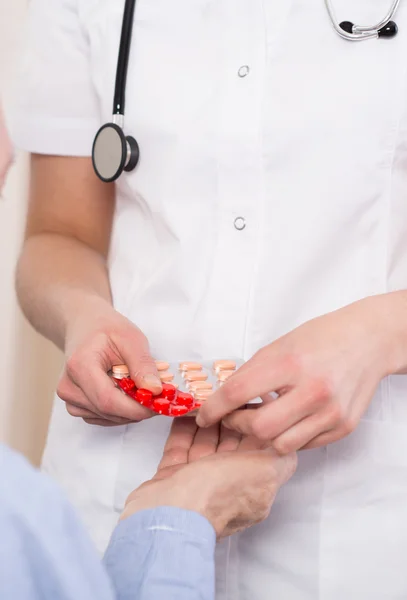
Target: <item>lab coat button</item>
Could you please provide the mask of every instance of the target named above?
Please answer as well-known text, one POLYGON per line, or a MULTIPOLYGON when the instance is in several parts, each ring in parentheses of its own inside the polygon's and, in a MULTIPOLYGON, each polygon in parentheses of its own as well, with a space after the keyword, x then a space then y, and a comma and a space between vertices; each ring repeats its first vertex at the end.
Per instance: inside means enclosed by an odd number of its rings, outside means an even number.
POLYGON ((234 222, 234 227, 239 231, 243 230, 246 226, 246 223, 244 218, 242 217, 237 217, 234 222))
POLYGON ((248 65, 244 65, 240 67, 238 71, 238 75, 240 78, 244 78, 245 77, 249 74, 250 70, 249 66, 248 65))

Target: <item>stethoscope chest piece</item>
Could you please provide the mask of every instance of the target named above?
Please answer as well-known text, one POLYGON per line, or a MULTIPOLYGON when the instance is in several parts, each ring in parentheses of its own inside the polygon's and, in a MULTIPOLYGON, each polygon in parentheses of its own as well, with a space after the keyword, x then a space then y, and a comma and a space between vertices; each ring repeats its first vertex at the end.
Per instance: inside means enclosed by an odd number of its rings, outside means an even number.
POLYGON ((139 160, 139 148, 135 139, 130 136, 125 136, 120 126, 114 123, 107 123, 100 128, 96 135, 93 146, 92 153, 92 159, 94 168, 96 173, 101 180, 105 182, 112 182, 118 179, 123 171, 131 171, 136 167, 139 160))

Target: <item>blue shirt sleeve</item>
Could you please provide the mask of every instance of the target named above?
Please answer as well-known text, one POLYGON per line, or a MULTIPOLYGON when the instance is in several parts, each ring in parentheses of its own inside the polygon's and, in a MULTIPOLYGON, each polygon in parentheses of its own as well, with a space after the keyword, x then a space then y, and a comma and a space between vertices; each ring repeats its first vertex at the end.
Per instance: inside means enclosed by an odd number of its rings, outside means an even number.
POLYGON ((74 511, 57 487, 48 477, 39 473, 29 465, 27 461, 4 446, 0 446, 0 598, 6 600, 113 600, 115 596, 114 589, 95 550, 78 520, 74 511))
POLYGON ((106 568, 115 586, 117 599, 124 600, 213 600, 215 595, 214 588, 214 556, 216 537, 213 527, 199 514, 173 507, 164 507, 137 513, 120 522, 114 533, 104 558, 106 568))
POLYGON ((214 560, 215 532, 208 522, 198 514, 175 508, 162 508, 140 512, 120 522, 113 535, 103 565, 71 506, 51 479, 33 469, 25 459, 0 444, 0 598, 6 600, 161 600, 214 600, 214 560))

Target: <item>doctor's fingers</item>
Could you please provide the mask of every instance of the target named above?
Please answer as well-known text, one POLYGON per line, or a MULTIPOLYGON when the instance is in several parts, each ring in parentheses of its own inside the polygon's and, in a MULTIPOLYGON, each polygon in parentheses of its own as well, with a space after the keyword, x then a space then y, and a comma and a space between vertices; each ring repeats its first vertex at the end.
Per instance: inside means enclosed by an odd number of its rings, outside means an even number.
MULTIPOLYGON (((317 436, 312 438, 309 437, 308 441, 301 446, 302 450, 312 449, 322 447, 340 440, 349 435, 355 430, 362 416, 363 412, 356 409, 342 421, 339 425, 335 422, 334 426, 323 428, 322 426, 317 436)), ((332 424, 332 417, 330 421, 332 424)), ((304 432, 305 434, 305 427, 304 432)))
POLYGON ((122 357, 129 370, 130 376, 135 382, 137 387, 149 390, 154 394, 159 394, 162 390, 162 383, 159 377, 155 360, 151 356, 149 345, 147 337, 134 325, 125 332, 121 331, 117 337, 114 332, 111 335, 112 342, 115 346, 116 353, 122 357))
POLYGON ((222 387, 206 400, 200 410, 196 422, 201 427, 206 427, 221 420, 230 413, 244 406, 250 401, 260 397, 265 396, 272 392, 291 387, 295 381, 292 373, 279 360, 273 361, 273 364, 268 365, 263 358, 256 358, 260 353, 233 375, 222 387))
POLYGON ((66 408, 68 413, 72 416, 78 418, 82 418, 85 422, 89 423, 96 424, 103 426, 116 426, 125 425, 131 423, 131 421, 124 419, 117 418, 108 420, 102 417, 98 414, 82 408, 74 404, 66 403, 66 408))
MULTIPOLYGON (((277 451, 284 454, 302 449, 308 449, 320 447, 337 441, 351 434, 356 428, 366 408, 366 399, 362 402, 346 403, 342 400, 330 398, 327 394, 325 401, 320 397, 319 404, 314 402, 314 409, 311 414, 274 438, 272 444, 277 451)), ((372 396, 368 395, 368 399, 372 396)))
MULTIPOLYGON (((93 406, 79 387, 75 384, 64 374, 58 386, 57 393, 60 399, 64 401, 68 412, 72 417, 82 418, 86 420, 91 419, 106 420, 106 418, 100 413, 95 410, 93 406)), ((119 417, 111 417, 108 419, 112 425, 120 425, 131 422, 130 421, 119 417)))
POLYGON ((273 440, 309 415, 315 412, 319 405, 310 392, 307 393, 303 388, 298 388, 283 395, 274 400, 266 400, 265 404, 256 409, 239 410, 227 416, 223 421, 226 427, 233 429, 245 435, 253 436, 262 441, 273 440))
POLYGON ((63 400, 95 413, 100 417, 114 422, 118 419, 121 425, 123 418, 134 423, 151 417, 153 413, 140 405, 116 387, 114 383, 97 361, 88 361, 87 368, 79 367, 75 374, 65 372, 58 386, 57 395, 63 400))
MULTIPOLYGON (((335 440, 331 434, 334 430, 332 427, 332 421, 326 413, 322 412, 309 416, 295 425, 273 440, 272 445, 276 451, 283 455, 303 449, 307 449, 309 443, 317 438, 328 436, 326 443, 330 443, 335 440)), ((335 439, 339 439, 345 435, 341 434, 335 439)))

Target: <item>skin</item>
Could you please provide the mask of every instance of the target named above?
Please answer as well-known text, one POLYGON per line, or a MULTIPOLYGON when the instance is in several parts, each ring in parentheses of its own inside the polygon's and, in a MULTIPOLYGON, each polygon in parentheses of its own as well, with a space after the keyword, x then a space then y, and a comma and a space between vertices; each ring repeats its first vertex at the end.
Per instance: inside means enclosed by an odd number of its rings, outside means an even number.
POLYGON ((163 457, 154 478, 141 486, 130 495, 121 518, 124 519, 141 510, 162 506, 174 506, 199 513, 210 521, 219 539, 247 528, 264 520, 268 515, 279 488, 293 475, 297 464, 295 454, 284 457, 279 456, 272 448, 266 448, 255 438, 243 437, 218 425, 205 429, 198 429, 192 418, 175 419, 164 450, 163 457))
POLYGON ((58 387, 58 395, 66 404, 68 412, 73 416, 82 418, 89 423, 109 426, 139 421, 151 417, 152 413, 125 396, 115 388, 107 373, 114 364, 127 364, 138 386, 149 389, 155 393, 161 391, 161 384, 145 337, 141 331, 113 308, 106 260, 108 255, 115 203, 113 185, 101 183, 94 174, 90 159, 42 156, 34 155, 31 161, 31 177, 30 198, 25 240, 17 270, 16 289, 24 313, 36 329, 65 352, 66 366, 58 387))
MULTIPOLYGON (((174 420, 155 478, 136 489, 129 497, 121 518, 126 518, 141 510, 162 506, 173 506, 197 512, 209 520, 219 538, 229 535, 260 522, 267 517, 279 487, 289 479, 296 469, 297 459, 295 454, 282 458, 275 451, 254 438, 245 437, 218 424, 203 430, 198 428, 192 418, 174 420)), ((106 282, 106 267, 100 257, 105 256, 102 245, 97 258, 96 250, 83 252, 82 274, 90 270, 90 282, 84 277, 82 284, 87 293, 81 296, 89 298, 89 304, 98 314, 96 325, 88 326, 82 315, 71 317, 76 324, 72 326, 66 319, 67 311, 78 309, 76 293, 71 290, 69 253, 80 254, 82 241, 65 239, 61 225, 61 234, 40 229, 40 233, 27 234, 37 261, 45 260, 52 270, 59 262, 45 253, 54 244, 61 252, 67 268, 55 289, 45 273, 42 281, 55 293, 56 309, 50 316, 54 326, 50 331, 55 340, 65 340, 64 346, 68 354, 71 343, 75 357, 83 350, 89 368, 96 371, 99 398, 103 398, 105 385, 107 396, 112 393, 106 382, 105 373, 101 377, 100 366, 105 367, 117 358, 132 358, 134 367, 139 369, 135 376, 154 386, 152 364, 147 342, 140 331, 116 313, 107 310, 103 301, 109 306, 110 296, 106 282), (77 338, 68 332, 80 329, 82 337, 77 338), (92 267, 97 269, 92 276, 92 267), (99 298, 97 289, 103 294, 99 298), (134 354, 134 346, 139 350, 134 354)), ((86 375, 72 360, 61 381, 66 387, 68 395, 72 394, 84 402, 88 400, 86 393, 94 399, 94 389, 85 387, 83 392, 70 389, 86 375)), ((4 134, 0 116, 0 192, 10 161, 11 147, 4 134)), ((132 412, 140 409, 134 404, 128 406, 124 403, 121 410, 133 418, 132 412)), ((45 330, 50 326, 40 311, 39 325, 45 330)), ((110 420, 91 416, 90 421, 110 424, 110 420)), ((32 214, 28 225, 36 224, 32 214)), ((23 256, 19 269, 24 269, 23 256)), ((124 400, 120 393, 116 402, 124 400)), ((93 243, 98 246, 96 236, 93 243)), ((79 274, 74 268, 74 276, 79 274)))
POLYGON ((407 360, 403 327, 407 308, 405 291, 366 299, 306 323, 262 349, 208 399, 197 417, 198 426, 205 427, 221 420, 226 426, 246 435, 253 435, 258 439, 271 444, 281 455, 305 448, 315 448, 337 441, 354 431, 367 408, 381 379, 391 373, 405 373, 407 360), (249 401, 259 397, 263 398, 264 404, 256 410, 238 410, 249 401))
MULTIPOLYGON (((26 238, 17 270, 17 292, 23 310, 35 328, 66 351, 66 368, 57 390, 71 415, 83 418, 89 423, 109 426, 150 418, 152 414, 121 394, 106 375, 112 364, 125 363, 139 386, 159 392, 160 386, 145 336, 137 327, 115 311, 112 305, 106 260, 108 253, 114 208, 114 187, 99 181, 94 174, 90 159, 40 156, 32 156, 32 179, 26 238)), ((354 430, 368 405, 380 380, 389 373, 405 372, 407 368, 406 329, 407 292, 396 292, 363 300, 306 323, 262 349, 219 390, 201 409, 197 422, 202 428, 223 419, 227 427, 271 443, 282 454, 302 448, 313 448, 339 440, 354 430), (266 402, 258 411, 239 411, 248 401, 259 396, 266 402), (277 396, 277 400, 270 400, 270 392, 277 396)))

